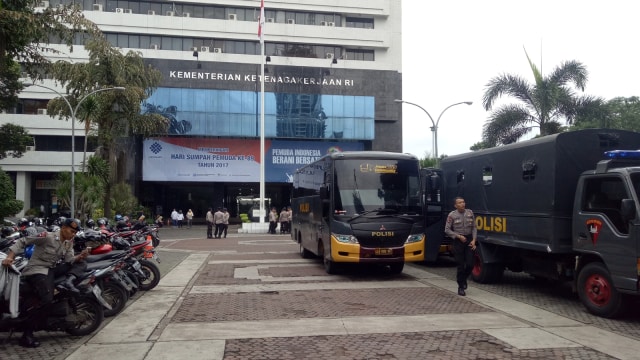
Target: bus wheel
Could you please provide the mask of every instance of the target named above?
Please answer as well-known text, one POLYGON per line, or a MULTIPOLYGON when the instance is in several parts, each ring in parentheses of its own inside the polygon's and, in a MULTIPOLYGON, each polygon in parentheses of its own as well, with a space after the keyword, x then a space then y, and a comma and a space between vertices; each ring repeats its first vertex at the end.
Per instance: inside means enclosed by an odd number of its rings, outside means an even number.
POLYGON ((595 315, 607 318, 612 318, 619 314, 622 308, 623 299, 621 295, 614 286, 608 271, 603 264, 595 262, 586 265, 580 272, 578 277, 577 288, 580 299, 590 313, 595 315))
POLYGON ((334 275, 332 274, 337 274, 339 270, 339 265, 333 261, 325 257, 323 257, 324 267, 326 272, 329 274, 334 275))
POLYGON ((398 274, 402 273, 404 266, 404 262, 398 262, 394 263, 389 263, 390 271, 393 274, 398 274))
POLYGON ((306 259, 313 258, 313 254, 310 251, 303 247, 302 243, 300 241, 299 246, 299 252, 301 257, 306 259))

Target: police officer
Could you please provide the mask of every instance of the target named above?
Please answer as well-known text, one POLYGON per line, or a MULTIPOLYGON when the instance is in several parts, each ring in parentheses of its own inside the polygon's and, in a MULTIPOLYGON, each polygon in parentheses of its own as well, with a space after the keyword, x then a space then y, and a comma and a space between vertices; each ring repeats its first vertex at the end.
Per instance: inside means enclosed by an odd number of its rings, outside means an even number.
MULTIPOLYGON (((72 291, 78 291, 73 284, 75 277, 81 275, 86 265, 81 266, 73 265, 83 261, 88 255, 87 250, 75 256, 73 248, 73 239, 76 233, 80 228, 80 220, 69 218, 62 221, 60 230, 53 232, 43 232, 34 237, 20 238, 9 250, 6 258, 2 261, 2 265, 9 266, 13 263, 15 254, 21 254, 28 245, 35 244, 34 252, 22 274, 31 287, 35 290, 40 300, 40 307, 32 312, 34 317, 41 316, 47 309, 43 306, 53 302, 54 282, 54 277, 69 274, 65 286, 72 291)), ((41 344, 33 335, 33 326, 35 321, 27 321, 29 327, 25 329, 19 343, 24 347, 37 347, 41 344)))
POLYGON ((474 263, 474 253, 476 246, 477 229, 475 223, 475 218, 473 212, 466 208, 465 200, 461 197, 456 197, 454 205, 456 210, 450 212, 447 218, 445 226, 445 234, 454 240, 453 243, 454 256, 458 264, 457 271, 458 295, 462 296, 466 295, 465 291, 467 287, 467 279, 471 273, 474 263))

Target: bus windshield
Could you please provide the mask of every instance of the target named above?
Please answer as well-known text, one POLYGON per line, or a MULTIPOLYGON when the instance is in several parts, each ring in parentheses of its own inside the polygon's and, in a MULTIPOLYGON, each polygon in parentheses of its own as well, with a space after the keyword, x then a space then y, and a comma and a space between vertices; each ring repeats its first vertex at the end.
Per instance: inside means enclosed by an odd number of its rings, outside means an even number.
POLYGON ((422 214, 420 192, 419 169, 416 161, 380 159, 374 160, 354 160, 340 160, 335 162, 334 182, 335 186, 334 201, 334 214, 351 216, 365 212, 382 209, 404 214, 422 214))

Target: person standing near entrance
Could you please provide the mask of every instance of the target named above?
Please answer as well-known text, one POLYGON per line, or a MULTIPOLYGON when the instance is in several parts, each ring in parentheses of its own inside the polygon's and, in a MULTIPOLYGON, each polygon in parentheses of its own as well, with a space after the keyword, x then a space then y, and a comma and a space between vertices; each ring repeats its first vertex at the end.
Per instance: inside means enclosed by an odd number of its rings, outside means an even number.
POLYGON ((268 230, 270 234, 276 234, 277 223, 278 221, 278 215, 276 207, 272 207, 270 212, 269 213, 269 230, 268 230))
POLYGON ((194 214, 192 210, 193 209, 189 209, 186 215, 188 227, 190 229, 192 226, 192 222, 194 215, 194 214))
POLYGON ((216 211, 213 215, 213 220, 215 227, 214 238, 221 238, 223 229, 224 219, 224 214, 221 207, 218 207, 216 211))
POLYGON ((209 239, 213 238, 213 228, 214 222, 213 224, 214 219, 213 217, 212 208, 208 208, 208 210, 206 214, 207 232, 207 238, 209 239))
POLYGON ((474 262, 474 253, 476 246, 477 231, 474 214, 470 209, 466 209, 465 200, 461 197, 456 197, 454 205, 456 210, 450 212, 447 218, 445 226, 445 234, 454 240, 453 243, 454 256, 457 263, 457 273, 456 280, 458 284, 458 295, 465 296, 467 287, 467 280, 473 268, 474 262))
POLYGON ((177 228, 178 224, 178 213, 175 207, 171 213, 170 218, 171 216, 172 226, 173 228, 177 228))
POLYGON ((226 238, 229 224, 229 221, 230 215, 226 207, 222 209, 223 215, 223 227, 222 231, 223 233, 223 237, 226 238))

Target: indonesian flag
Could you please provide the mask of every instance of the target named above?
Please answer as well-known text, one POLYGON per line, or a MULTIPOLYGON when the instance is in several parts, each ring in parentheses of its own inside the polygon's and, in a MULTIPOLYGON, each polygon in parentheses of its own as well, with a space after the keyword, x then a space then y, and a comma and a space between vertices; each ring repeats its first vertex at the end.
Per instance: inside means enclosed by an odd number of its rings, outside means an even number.
POLYGON ((264 0, 261 0, 261 4, 259 20, 258 36, 261 42, 263 42, 264 41, 263 36, 263 29, 265 22, 265 21, 264 0))

